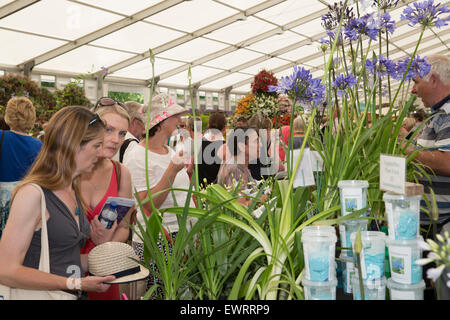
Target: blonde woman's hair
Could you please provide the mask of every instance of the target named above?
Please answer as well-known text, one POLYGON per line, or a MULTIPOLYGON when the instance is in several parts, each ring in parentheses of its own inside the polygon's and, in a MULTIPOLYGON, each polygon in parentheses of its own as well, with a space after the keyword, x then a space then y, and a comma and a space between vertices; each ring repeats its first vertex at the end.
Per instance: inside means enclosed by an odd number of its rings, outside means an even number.
POLYGON ((129 126, 130 122, 130 116, 128 112, 122 107, 116 103, 116 104, 109 106, 100 107, 97 111, 97 113, 103 120, 103 117, 107 114, 113 113, 118 115, 122 117, 127 120, 129 126))
POLYGON ((39 185, 44 188, 51 190, 57 190, 66 187, 72 183, 76 193, 80 197, 79 187, 77 181, 72 179, 76 168, 75 156, 78 149, 90 141, 103 136, 105 128, 105 123, 94 113, 87 108, 82 106, 69 106, 61 109, 52 116, 45 129, 44 140, 41 150, 27 174, 19 185, 13 190, 11 203, 19 189, 24 185, 30 183, 34 183, 39 185))
POLYGON ((443 55, 434 54, 427 57, 427 61, 431 66, 430 72, 424 78, 427 82, 433 73, 434 73, 438 75, 441 82, 445 85, 450 85, 450 58, 447 57, 443 55))
POLYGON ((36 118, 36 113, 35 108, 31 100, 25 97, 14 97, 9 100, 6 107, 5 114, 5 122, 9 125, 12 130, 15 130, 28 133, 34 126, 36 118))

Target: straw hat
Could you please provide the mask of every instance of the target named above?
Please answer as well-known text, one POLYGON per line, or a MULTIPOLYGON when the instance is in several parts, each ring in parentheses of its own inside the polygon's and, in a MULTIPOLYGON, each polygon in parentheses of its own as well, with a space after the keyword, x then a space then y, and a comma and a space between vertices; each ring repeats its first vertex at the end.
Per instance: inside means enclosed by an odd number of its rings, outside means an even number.
MULTIPOLYGON (((155 96, 152 100, 150 111, 150 122, 147 129, 148 130, 164 120, 174 115, 189 112, 184 108, 176 103, 166 94, 162 93, 155 96)), ((144 106, 142 110, 143 114, 147 112, 147 107, 144 106)))
POLYGON ((113 275, 117 278, 109 283, 114 284, 131 282, 143 279, 149 275, 149 270, 145 268, 132 259, 139 260, 133 248, 128 244, 120 242, 107 242, 93 248, 88 255, 89 273, 96 276, 104 276, 113 275))

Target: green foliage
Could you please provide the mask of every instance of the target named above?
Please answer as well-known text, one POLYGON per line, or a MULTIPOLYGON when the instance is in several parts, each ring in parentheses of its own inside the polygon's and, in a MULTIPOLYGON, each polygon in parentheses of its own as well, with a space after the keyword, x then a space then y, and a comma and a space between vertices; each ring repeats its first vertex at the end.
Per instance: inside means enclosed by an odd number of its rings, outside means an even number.
POLYGON ((108 97, 112 98, 118 101, 124 102, 129 101, 135 101, 142 104, 144 103, 144 98, 142 94, 138 93, 121 92, 109 91, 108 93, 108 97))
MULTIPOLYGON (((42 128, 42 124, 47 121, 56 110, 57 110, 55 97, 48 89, 39 87, 39 85, 28 77, 20 74, 8 74, 0 77, 0 105, 6 106, 7 102, 14 96, 24 96, 30 99, 35 107, 36 111, 36 124, 33 131, 39 132, 42 128)), ((4 108, 2 111, 2 116, 4 113, 4 108)))
POLYGON ((68 106, 76 105, 80 106, 84 106, 88 107, 90 104, 90 102, 85 95, 83 87, 81 87, 75 82, 70 82, 61 90, 57 90, 55 95, 56 97, 57 105, 58 109, 68 106))

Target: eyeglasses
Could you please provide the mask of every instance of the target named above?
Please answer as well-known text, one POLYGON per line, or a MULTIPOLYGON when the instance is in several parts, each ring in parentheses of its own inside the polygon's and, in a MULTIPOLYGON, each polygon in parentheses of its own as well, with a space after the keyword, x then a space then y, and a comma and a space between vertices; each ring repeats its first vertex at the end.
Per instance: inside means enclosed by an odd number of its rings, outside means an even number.
POLYGON ((128 112, 128 108, 121 102, 109 97, 100 97, 102 98, 98 99, 96 104, 94 108, 94 112, 96 112, 97 111, 99 107, 103 107, 112 106, 116 104, 120 105, 123 108, 128 112))
POLYGON ((95 114, 94 118, 88 123, 88 127, 96 123, 96 122, 100 122, 103 123, 103 122, 99 116, 98 114, 95 114))

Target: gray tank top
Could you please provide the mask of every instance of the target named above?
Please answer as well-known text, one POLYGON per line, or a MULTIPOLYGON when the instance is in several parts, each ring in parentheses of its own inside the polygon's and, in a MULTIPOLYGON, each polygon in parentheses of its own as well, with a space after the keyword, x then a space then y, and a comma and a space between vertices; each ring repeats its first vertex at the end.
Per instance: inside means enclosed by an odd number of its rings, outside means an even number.
MULTIPOLYGON (((66 277, 74 276, 75 277, 81 277, 84 275, 81 264, 80 251, 84 244, 90 235, 90 226, 78 198, 77 201, 80 212, 79 220, 80 224, 80 229, 73 216, 65 204, 50 190, 43 188, 46 202, 46 206, 50 216, 47 222, 49 244, 50 264, 50 273, 66 277)), ((34 232, 31 242, 23 263, 24 266, 38 269, 41 249, 41 229, 34 232)))

